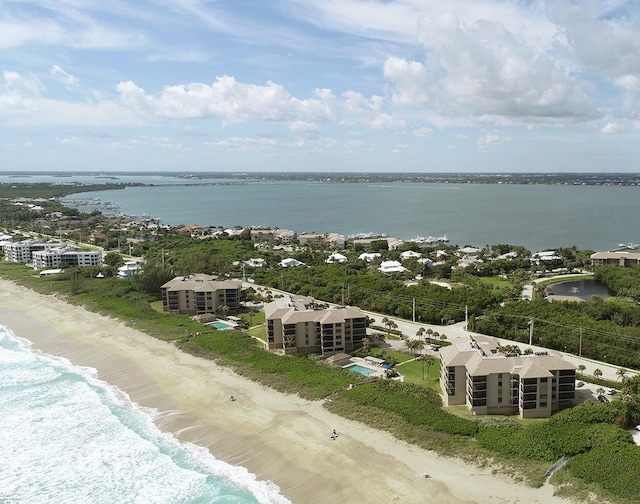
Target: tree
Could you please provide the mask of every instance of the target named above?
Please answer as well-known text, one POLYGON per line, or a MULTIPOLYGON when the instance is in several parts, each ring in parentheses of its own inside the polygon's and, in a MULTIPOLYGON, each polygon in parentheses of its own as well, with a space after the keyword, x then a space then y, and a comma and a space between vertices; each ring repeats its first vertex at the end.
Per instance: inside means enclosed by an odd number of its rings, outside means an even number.
POLYGON ((624 382, 625 380, 626 375, 628 374, 628 370, 624 368, 619 368, 616 373, 616 374, 620 379, 621 382, 624 382))
POLYGON ((602 370, 598 369, 600 368, 595 368, 597 369, 594 369, 593 374, 594 378, 599 379, 603 374, 602 370))
POLYGON ((582 374, 583 374, 586 369, 586 366, 583 364, 579 364, 577 368, 581 375, 582 374))
MULTIPOLYGON (((435 364, 435 360, 431 357, 428 357, 424 356, 426 357, 425 361, 427 365, 428 369, 428 378, 430 381, 430 370, 431 366, 435 364)), ((424 380, 424 377, 423 378, 424 380)))
POLYGON ((424 337, 425 331, 424 327, 420 327, 416 333, 416 335, 419 339, 423 339, 424 337))
POLYGON ((418 340, 414 339, 409 339, 405 340, 405 345, 410 352, 414 355, 417 347, 418 340))
POLYGON ((370 352, 371 346, 371 340, 367 337, 365 337, 362 341, 363 347, 363 351, 366 355, 367 354, 370 352))
POLYGON ((104 256, 103 263, 109 266, 117 267, 121 266, 124 262, 122 255, 116 252, 109 252, 104 256))
POLYGON ((388 336, 389 334, 389 337, 392 329, 397 329, 397 324, 392 320, 386 317, 382 319, 382 323, 387 327, 388 336))
POLYGON ((429 328, 426 331, 428 337, 430 341, 434 333, 433 329, 429 328))

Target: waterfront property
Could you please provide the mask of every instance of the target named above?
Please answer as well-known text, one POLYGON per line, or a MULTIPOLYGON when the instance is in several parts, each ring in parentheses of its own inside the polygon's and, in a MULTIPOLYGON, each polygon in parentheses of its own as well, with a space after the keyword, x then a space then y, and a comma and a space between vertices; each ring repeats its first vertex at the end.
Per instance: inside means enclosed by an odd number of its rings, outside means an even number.
POLYGON ((285 296, 265 305, 268 347, 271 350, 282 349, 287 353, 301 353, 305 354, 318 353, 323 355, 354 350, 362 347, 362 341, 366 336, 367 317, 358 307, 319 307, 313 298, 304 296, 285 296))
POLYGON ((505 415, 518 414, 523 418, 548 418, 554 411, 574 405, 575 399, 575 366, 561 357, 550 352, 540 352, 527 355, 514 355, 502 353, 500 345, 495 338, 480 336, 470 337, 467 342, 453 344, 440 350, 441 360, 441 373, 440 380, 445 406, 466 405, 473 414, 500 414, 505 415))
POLYGON ((17 242, 7 242, 3 243, 3 250, 6 260, 12 262, 28 264, 32 264, 35 270, 67 268, 68 267, 77 267, 102 266, 102 254, 100 250, 80 251, 75 247, 59 242, 44 242, 40 240, 30 239, 17 242))
POLYGON ((43 250, 33 251, 31 255, 34 269, 39 270, 54 268, 85 267, 96 266, 102 266, 102 252, 98 250, 86 251, 81 251, 72 246, 62 245, 55 247, 43 250))
POLYGON ((619 251, 611 251, 607 252, 597 252, 591 255, 591 260, 592 266, 599 266, 608 264, 626 267, 633 267, 640 264, 640 253, 619 251))
POLYGON ((242 282, 237 280, 218 281, 215 276, 200 274, 195 274, 188 276, 181 276, 173 279, 161 286, 163 309, 166 312, 194 315, 208 313, 215 313, 225 306, 231 310, 237 309, 239 305, 242 282))

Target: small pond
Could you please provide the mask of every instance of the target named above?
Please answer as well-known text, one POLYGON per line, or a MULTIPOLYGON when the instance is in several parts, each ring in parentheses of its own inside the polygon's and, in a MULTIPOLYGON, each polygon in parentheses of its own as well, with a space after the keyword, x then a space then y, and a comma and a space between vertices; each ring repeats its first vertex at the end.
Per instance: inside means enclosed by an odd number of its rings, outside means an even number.
POLYGON ((582 280, 572 281, 557 283, 550 285, 550 290, 552 295, 577 297, 588 302, 595 295, 604 299, 612 296, 607 287, 603 284, 594 280, 582 280))

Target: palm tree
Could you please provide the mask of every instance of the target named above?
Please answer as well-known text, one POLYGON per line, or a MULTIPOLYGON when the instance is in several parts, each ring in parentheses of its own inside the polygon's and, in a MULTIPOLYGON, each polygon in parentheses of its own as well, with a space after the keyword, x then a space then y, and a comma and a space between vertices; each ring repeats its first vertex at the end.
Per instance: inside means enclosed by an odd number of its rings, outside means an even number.
POLYGON ((420 327, 416 333, 416 335, 419 339, 423 339, 425 332, 425 331, 424 327, 420 327))
POLYGON ((371 347, 371 340, 367 337, 365 337, 362 341, 364 354, 365 352, 367 355, 370 351, 371 347))
POLYGON ((430 370, 431 366, 435 364, 435 360, 431 357, 426 357, 425 361, 427 365, 428 369, 428 378, 430 381, 430 370))
POLYGON ((603 374, 602 370, 598 369, 600 368, 595 368, 597 369, 594 369, 593 374, 594 378, 599 379, 603 374))
POLYGON ((405 340, 405 345, 407 348, 411 353, 413 356, 415 353, 416 347, 416 343, 418 343, 418 340, 414 339, 409 339, 405 340))
POLYGON ((624 368, 619 368, 616 373, 617 376, 619 377, 621 382, 625 382, 625 378, 628 372, 629 371, 624 368))
POLYGON ((429 328, 426 331, 426 332, 428 336, 428 337, 430 341, 434 332, 433 329, 429 328))
POLYGON ((583 364, 579 364, 577 368, 580 373, 580 374, 584 374, 585 369, 586 371, 586 366, 583 364))

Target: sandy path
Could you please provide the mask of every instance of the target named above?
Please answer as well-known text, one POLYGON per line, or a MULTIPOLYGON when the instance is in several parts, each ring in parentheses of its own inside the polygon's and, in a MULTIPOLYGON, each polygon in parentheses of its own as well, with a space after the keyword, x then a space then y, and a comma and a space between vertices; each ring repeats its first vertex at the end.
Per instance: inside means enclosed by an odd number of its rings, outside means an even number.
POLYGON ((437 502, 441 504, 469 502, 488 503, 540 503, 548 504, 568 502, 553 496, 551 486, 533 489, 491 475, 489 470, 477 468, 398 441, 390 435, 334 415, 325 410, 320 401, 308 401, 265 388, 209 361, 180 352, 171 344, 160 341, 128 328, 116 320, 103 317, 49 296, 44 296, 0 279, 0 324, 8 327, 16 334, 32 341, 34 347, 47 353, 65 357, 75 364, 96 368, 100 378, 119 387, 140 405, 162 411, 157 423, 163 430, 174 432, 182 440, 205 446, 218 458, 247 468, 260 479, 274 481, 292 502, 310 504, 349 502, 386 503, 437 502), (336 441, 329 440, 333 428, 340 434, 336 441), (419 478, 422 471, 431 474, 431 479, 419 478), (228 401, 228 394, 235 394, 236 402, 228 401))

